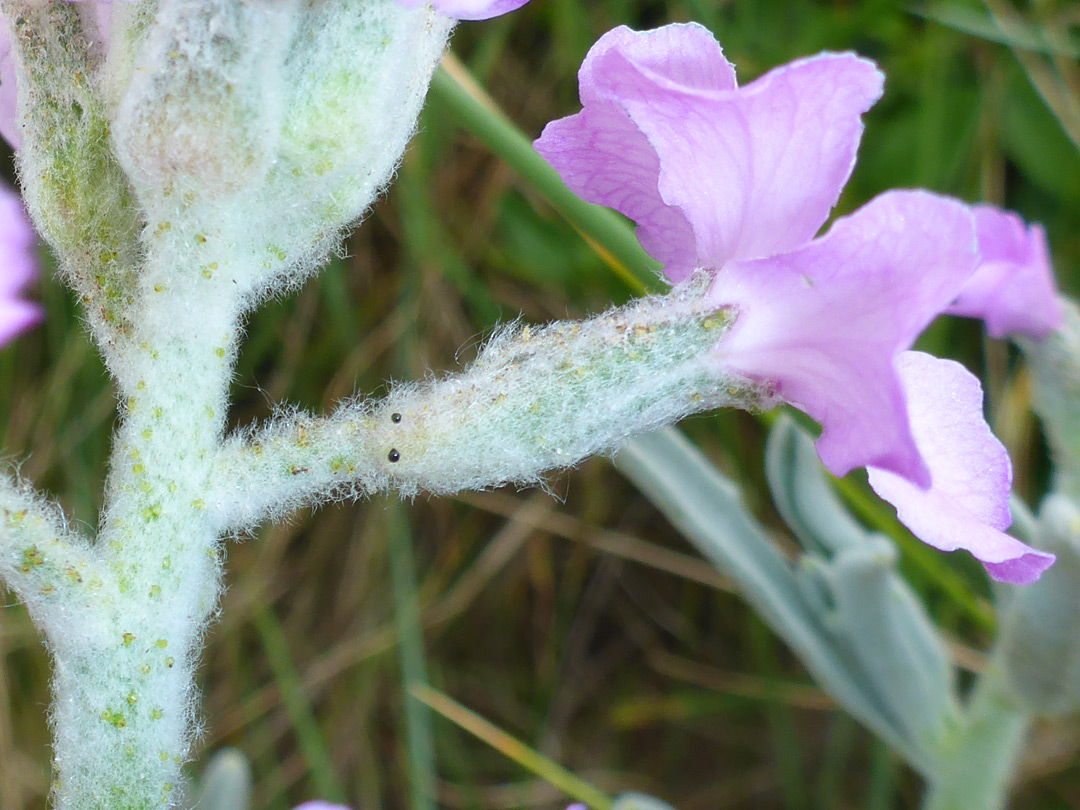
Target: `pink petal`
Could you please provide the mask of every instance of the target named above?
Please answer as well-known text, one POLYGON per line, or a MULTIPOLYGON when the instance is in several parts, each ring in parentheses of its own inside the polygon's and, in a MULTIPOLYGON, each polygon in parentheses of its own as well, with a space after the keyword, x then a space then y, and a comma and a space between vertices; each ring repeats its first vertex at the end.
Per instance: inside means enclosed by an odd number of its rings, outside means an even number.
MULTIPOLYGON (((849 54, 818 56, 777 69, 739 90, 717 44, 698 26, 673 26, 638 35, 619 28, 597 43, 581 71, 581 95, 586 108, 600 102, 620 105, 654 150, 659 161, 658 190, 664 204, 679 208, 695 233, 693 266, 717 269, 729 260, 761 258, 798 247, 812 237, 825 221, 851 171, 862 130, 861 116, 880 95, 883 77, 873 64, 849 54)), ((687 275, 684 261, 669 270, 673 280, 687 275)), ((643 232, 652 224, 641 221, 643 232)))
POLYGON ((681 210, 663 203, 658 189, 659 159, 643 134, 635 127, 623 108, 611 103, 599 102, 586 107, 578 114, 549 123, 535 144, 537 151, 557 170, 568 187, 585 200, 615 209, 637 223, 637 237, 643 248, 664 265, 664 273, 675 283, 689 276, 697 265, 693 231, 681 210))
POLYGON ((972 271, 977 258, 972 216, 965 205, 923 191, 897 191, 880 195, 851 216, 838 220, 826 235, 789 254, 755 261, 731 263, 717 274, 710 295, 717 304, 738 307, 737 321, 711 354, 723 371, 773 386, 776 396, 803 410, 823 426, 816 448, 826 467, 838 476, 860 466, 876 465, 928 487, 930 478, 911 434, 903 391, 894 366, 895 356, 909 348, 922 330, 955 296, 972 271))
POLYGON ((294 808, 294 810, 349 810, 351 809, 341 805, 337 805, 322 801, 311 801, 294 808))
MULTIPOLYGON (((665 203, 659 192, 660 161, 654 148, 620 104, 619 73, 603 69, 608 54, 623 54, 656 82, 677 89, 685 87, 709 91, 733 90, 736 86, 734 70, 707 29, 695 24, 665 26, 652 32, 635 32, 623 26, 606 33, 591 49, 579 72, 580 93, 584 107, 580 113, 548 124, 534 146, 552 164, 573 191, 587 201, 613 208, 638 223, 637 237, 647 252, 665 265, 665 272, 672 281, 684 280, 699 265, 693 231, 681 208, 665 203)), ((627 77, 631 83, 639 80, 636 70, 627 77)))
POLYGON ((19 195, 12 190, 0 186, 0 296, 10 296, 20 291, 37 277, 37 259, 35 249, 37 238, 19 195))
POLYGON ((696 23, 667 25, 650 31, 639 32, 622 25, 603 35, 589 51, 579 72, 579 92, 582 104, 588 106, 598 101, 617 101, 625 96, 637 97, 643 75, 649 85, 677 94, 698 92, 711 93, 737 90, 737 84, 734 66, 726 59, 720 46, 708 29, 696 23), (630 64, 630 72, 621 68, 630 64))
POLYGON ((1063 315, 1053 276, 1045 233, 1039 225, 1027 226, 1017 214, 986 205, 974 207, 981 259, 980 265, 947 312, 984 319, 988 333, 993 337, 1001 338, 1011 335, 1025 335, 1038 339, 1045 338, 1060 325, 1063 315))
POLYGON ((0 299, 0 347, 6 344, 12 339, 41 321, 43 313, 38 305, 17 299, 0 299))
POLYGON ((1034 582, 1054 561, 1054 555, 1038 551, 1003 532, 1012 523, 1008 502, 1013 475, 1007 453, 983 419, 981 384, 962 365, 909 350, 896 357, 896 369, 904 389, 912 434, 931 475, 930 489, 922 489, 894 473, 873 467, 868 468, 870 484, 880 496, 894 505, 899 518, 923 541, 946 552, 964 548, 983 562, 992 578, 1018 584, 1034 582))
POLYGON ((42 314, 37 306, 19 299, 18 295, 37 277, 36 237, 19 196, 13 191, 0 187, 0 345, 39 321, 42 314))
MULTIPOLYGON (((462 20, 481 20, 495 17, 517 9, 525 5, 529 0, 430 0, 432 6, 438 11, 447 16, 462 20)), ((400 4, 411 8, 427 4, 428 0, 397 0, 400 4)))

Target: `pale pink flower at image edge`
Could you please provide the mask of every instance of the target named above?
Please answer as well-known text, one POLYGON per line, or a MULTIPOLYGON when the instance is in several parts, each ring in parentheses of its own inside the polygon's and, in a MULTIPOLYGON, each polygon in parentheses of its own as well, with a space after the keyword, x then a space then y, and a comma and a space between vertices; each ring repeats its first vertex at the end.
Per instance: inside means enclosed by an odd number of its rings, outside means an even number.
POLYGON ((332 804, 327 802, 319 801, 311 801, 294 808, 294 810, 351 810, 347 806, 332 804))
POLYGON ((447 16, 462 20, 481 20, 488 19, 508 13, 524 6, 530 0, 396 0, 402 5, 413 8, 430 3, 439 12, 447 16))
MULTIPOLYGON (((817 446, 825 466, 839 476, 861 465, 889 473, 925 496, 919 509, 938 510, 950 491, 938 488, 935 477, 955 493, 961 483, 944 474, 942 458, 971 444, 995 442, 979 414, 948 435, 955 444, 929 452, 915 434, 918 387, 911 384, 902 355, 931 320, 954 302, 963 307, 965 287, 994 252, 995 242, 978 233, 970 207, 926 192, 891 192, 878 197, 816 238, 851 171, 862 130, 861 116, 881 94, 882 76, 871 63, 850 54, 825 54, 778 68, 740 89, 733 70, 708 30, 691 23, 640 33, 622 27, 609 32, 592 48, 579 73, 582 112, 548 125, 535 146, 574 191, 587 200, 615 208, 637 222, 639 239, 675 283, 702 267, 713 274, 712 301, 737 308, 736 323, 712 353, 719 369, 768 385, 778 397, 806 411, 823 426, 817 446)), ((963 514, 927 511, 909 524, 926 543, 950 549, 964 547, 984 561, 991 576, 1013 582, 1031 582, 1053 559, 1014 541, 1002 543, 1001 522, 987 523, 984 511, 974 508, 963 514), (942 536, 939 525, 963 538, 942 536)), ((993 296, 969 294, 968 313, 989 319, 997 312, 993 296)), ((982 493, 1007 513, 1010 480, 998 479, 982 493)), ((913 502, 892 490, 886 495, 907 519, 913 502)), ((1039 299, 1049 324, 1055 319, 1044 295, 1039 299)), ((930 399, 929 409, 952 407, 941 399, 930 399)))
POLYGON ((21 299, 20 295, 27 286, 35 280, 38 270, 36 254, 36 236, 19 196, 9 189, 0 187, 0 345, 5 344, 17 335, 39 322, 42 315, 39 305, 21 299))

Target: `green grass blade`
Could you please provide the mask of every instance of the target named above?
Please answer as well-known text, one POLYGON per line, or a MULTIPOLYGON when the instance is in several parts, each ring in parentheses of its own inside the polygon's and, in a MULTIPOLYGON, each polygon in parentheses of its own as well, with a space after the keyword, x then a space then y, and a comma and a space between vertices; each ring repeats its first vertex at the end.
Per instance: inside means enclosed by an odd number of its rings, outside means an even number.
POLYGON ((531 140, 502 113, 457 60, 449 54, 434 75, 431 87, 432 98, 452 112, 459 124, 474 135, 521 176, 582 234, 629 285, 639 291, 657 289, 660 285, 657 263, 646 254, 639 244, 630 225, 609 209, 584 202, 567 187, 557 173, 533 148, 531 140))
POLYGON ((414 697, 459 727, 486 743, 540 778, 564 792, 575 800, 584 803, 592 810, 612 810, 613 799, 590 784, 507 733, 476 713, 458 703, 446 695, 426 685, 414 685, 410 691, 414 697))
POLYGON ((320 798, 342 804, 345 800, 344 791, 335 771, 325 740, 320 729, 311 704, 304 692, 294 664, 285 633, 272 607, 267 605, 255 612, 254 621, 283 700, 293 726, 313 783, 320 798))
POLYGON ((426 686, 427 681, 426 666, 411 532, 403 506, 395 502, 387 511, 387 539, 394 603, 395 620, 400 640, 398 648, 404 699, 408 764, 410 779, 411 807, 415 810, 436 810, 436 763, 430 712, 427 706, 413 696, 413 688, 426 686))
MULTIPOLYGON (((807 808, 810 795, 806 788, 807 782, 801 745, 794 712, 790 706, 778 700, 766 700, 763 708, 771 730, 773 751, 785 803, 790 810, 803 810, 807 808)), ((775 684, 781 675, 776 653, 775 638, 761 622, 751 615, 747 621, 750 652, 755 664, 755 669, 766 675, 769 683, 775 684)))

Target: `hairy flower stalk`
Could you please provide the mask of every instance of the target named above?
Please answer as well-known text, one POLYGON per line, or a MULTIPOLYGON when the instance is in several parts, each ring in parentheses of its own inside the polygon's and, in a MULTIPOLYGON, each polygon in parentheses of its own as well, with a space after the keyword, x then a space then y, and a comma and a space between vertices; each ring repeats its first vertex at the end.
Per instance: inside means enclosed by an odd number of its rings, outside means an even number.
POLYGON ((723 373, 708 356, 732 323, 734 313, 709 303, 704 276, 677 287, 669 295, 649 297, 585 321, 510 328, 496 335, 463 373, 395 390, 381 401, 350 400, 328 418, 288 413, 225 444, 210 484, 210 507, 222 529, 240 530, 268 517, 285 514, 313 498, 359 497, 390 490, 408 496, 424 491, 438 494, 516 483, 537 483, 544 471, 570 466, 593 454, 611 451, 626 437, 668 424, 688 414, 722 406, 755 407, 768 400, 767 390, 723 373))

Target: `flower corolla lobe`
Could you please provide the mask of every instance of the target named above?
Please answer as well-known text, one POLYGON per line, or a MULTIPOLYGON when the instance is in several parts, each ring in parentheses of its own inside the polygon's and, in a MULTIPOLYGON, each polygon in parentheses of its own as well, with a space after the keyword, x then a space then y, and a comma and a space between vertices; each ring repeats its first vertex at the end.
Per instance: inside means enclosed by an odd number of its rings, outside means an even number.
POLYGON ((670 281, 679 282, 700 267, 719 271, 730 260, 764 258, 807 243, 825 222, 852 170, 862 129, 861 115, 881 96, 883 76, 872 63, 851 54, 823 54, 776 69, 740 89, 733 68, 707 29, 690 23, 642 33, 619 27, 599 39, 579 71, 583 111, 548 125, 535 146, 560 172, 569 186, 585 200, 615 208, 637 222, 639 240, 662 265, 670 281))
POLYGON ((1045 233, 1040 225, 1027 225, 1017 214, 989 205, 978 205, 973 208, 980 255, 980 264, 947 311, 953 314, 981 318, 985 323, 988 334, 996 339, 1022 334, 1035 339, 1044 339, 1062 324, 1063 310, 1057 296, 1045 233))
POLYGON ((1006 450, 982 417, 982 390, 979 381, 959 363, 908 350, 898 357, 896 365, 905 393, 910 424, 917 445, 933 479, 930 488, 916 487, 911 481, 890 471, 868 466, 869 484, 880 496, 894 505, 901 520, 923 541, 947 552, 962 548, 972 551, 982 562, 992 578, 1021 585, 1035 581, 1054 561, 1054 555, 1030 548, 1003 531, 1013 522, 1007 500, 1012 485, 1012 466, 1006 450))

